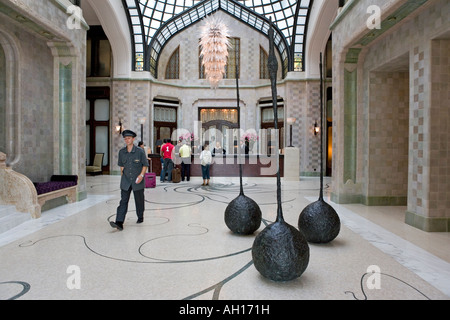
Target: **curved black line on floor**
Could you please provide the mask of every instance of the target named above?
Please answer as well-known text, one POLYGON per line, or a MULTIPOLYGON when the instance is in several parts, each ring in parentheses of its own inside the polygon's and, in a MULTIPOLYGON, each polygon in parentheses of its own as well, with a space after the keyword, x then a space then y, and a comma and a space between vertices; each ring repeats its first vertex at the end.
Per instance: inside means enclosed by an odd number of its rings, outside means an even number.
MULTIPOLYGON (((199 228, 205 229, 205 232, 197 234, 179 234, 163 236, 151 239, 141 244, 138 250, 139 254, 144 257, 150 259, 155 260, 160 262, 171 263, 186 263, 208 261, 220 259, 238 255, 247 252, 251 250, 251 248, 219 256, 204 258, 199 259, 181 260, 173 260, 161 259, 145 255, 142 251, 142 249, 147 243, 165 238, 169 238, 181 236, 197 236, 205 234, 209 232, 207 228, 199 226, 199 228)), ((193 226, 193 224, 189 224, 188 226, 193 226)))
POLYGON ((219 299, 220 291, 225 284, 233 279, 239 275, 247 269, 252 265, 253 265, 253 260, 252 260, 243 267, 231 275, 220 282, 212 286, 200 291, 182 299, 183 300, 191 300, 210 291, 214 290, 213 296, 212 300, 217 300, 219 299))
MULTIPOLYGON (((209 187, 206 191, 215 196, 223 198, 228 201, 223 201, 214 199, 209 195, 205 194, 201 195, 192 191, 193 190, 198 191, 196 190, 200 188, 204 189, 202 186, 198 187, 189 187, 186 191, 192 194, 203 196, 209 200, 225 204, 228 204, 235 198, 231 199, 229 198, 234 196, 234 198, 238 196, 240 190, 240 186, 233 183, 224 186, 229 186, 236 187, 232 190, 220 188, 213 188, 209 187), (230 197, 223 195, 218 193, 219 191, 223 193, 224 192, 229 193, 230 197), (235 195, 231 195, 230 193, 235 193, 235 195), (213 190, 213 193, 208 191, 213 190)), ((253 189, 245 188, 246 185, 244 185, 244 190, 246 194, 253 195, 258 194, 273 193, 273 190, 267 190, 261 189, 256 191, 253 189)), ((268 203, 257 203, 261 206, 271 205, 275 205, 277 202, 270 202, 268 203)), ((188 194, 178 190, 184 187, 176 187, 173 191, 184 194, 188 194)), ((284 200, 283 203, 287 203, 292 202, 296 200, 296 198, 288 200, 284 200)), ((250 188, 259 187, 256 183, 250 188)), ((222 186, 222 184, 218 184, 215 186, 222 186)))
MULTIPOLYGON (((367 273, 363 274, 360 281, 361 291, 364 296, 364 298, 362 299, 358 299, 353 291, 345 291, 345 294, 352 294, 354 299, 357 300, 368 300, 367 294, 366 294, 363 282, 364 282, 364 277, 367 275, 372 275, 375 273, 367 273)), ((386 276, 398 281, 406 285, 416 291, 423 296, 428 300, 432 300, 431 299, 418 289, 406 282, 394 276, 388 274, 382 273, 378 273, 378 274, 386 276)))
MULTIPOLYGON (((157 261, 142 261, 127 259, 118 258, 100 253, 94 250, 89 246, 85 237, 81 235, 75 234, 70 235, 57 235, 44 238, 34 241, 28 241, 23 243, 18 246, 21 247, 29 247, 33 246, 38 243, 46 240, 65 237, 77 237, 82 239, 86 248, 95 255, 108 259, 123 262, 133 263, 150 264, 159 264, 182 263, 192 263, 206 261, 216 260, 238 255, 247 252, 251 250, 251 248, 224 255, 206 258, 199 259, 183 260, 165 260, 144 256, 140 251, 141 245, 138 251, 141 256, 148 259, 152 259, 157 261)), ((199 234, 178 234, 165 237, 182 236, 197 236, 205 233, 201 233, 199 234)), ((148 239, 144 244, 149 241, 152 241, 148 239)))
MULTIPOLYGON (((151 226, 157 226, 169 223, 170 221, 170 219, 166 217, 158 216, 152 216, 150 217, 145 217, 145 221, 148 221, 148 219, 162 219, 167 221, 160 223, 151 224, 151 226)), ((113 220, 110 220, 116 216, 116 215, 117 214, 111 214, 107 219, 108 223, 113 220)), ((136 226, 142 226, 142 224, 138 225, 133 225, 136 226)), ((127 225, 127 227, 134 226, 132 225, 127 225)), ((137 210, 134 210, 130 212, 134 212, 137 210)), ((130 217, 127 218, 131 219, 130 217)), ((147 226, 149 225, 147 224, 146 224, 147 226)))
POLYGON ((32 287, 28 283, 20 281, 8 281, 6 282, 0 282, 0 285, 9 284, 18 284, 22 286, 23 288, 21 292, 12 297, 6 300, 15 300, 26 294, 30 289, 32 287))

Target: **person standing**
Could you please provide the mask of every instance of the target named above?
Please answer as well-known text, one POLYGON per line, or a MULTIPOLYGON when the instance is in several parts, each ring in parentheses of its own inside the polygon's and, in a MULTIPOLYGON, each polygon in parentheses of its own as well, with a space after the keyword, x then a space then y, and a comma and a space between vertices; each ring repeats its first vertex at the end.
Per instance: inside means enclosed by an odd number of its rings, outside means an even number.
POLYGON ((130 130, 125 130, 122 134, 126 146, 119 151, 118 160, 118 165, 121 170, 121 182, 120 180, 121 198, 120 203, 117 209, 116 218, 115 222, 110 221, 110 226, 119 230, 123 230, 123 224, 127 213, 129 200, 131 191, 133 191, 136 209, 136 213, 138 218, 137 223, 142 223, 144 219, 144 187, 145 189, 144 176, 148 166, 148 161, 143 149, 134 145, 136 134, 130 130))
POLYGON ((148 148, 146 147, 144 142, 143 141, 139 141, 138 146, 139 147, 143 149, 145 154, 146 154, 148 160, 151 161, 151 158, 148 157, 149 154, 151 154, 151 148, 148 148))
POLYGON ((210 167, 212 160, 212 155, 210 150, 209 149, 209 143, 206 142, 200 155, 201 165, 202 170, 203 186, 208 185, 209 185, 210 175, 210 167))
POLYGON ((163 167, 161 175, 161 182, 164 182, 166 172, 168 175, 168 181, 171 182, 172 180, 172 172, 174 165, 173 158, 174 160, 174 150, 175 146, 172 144, 170 139, 167 139, 165 144, 161 147, 161 155, 163 159, 163 167))
POLYGON ((224 156, 226 154, 226 150, 222 148, 222 147, 219 141, 216 142, 216 146, 213 150, 212 155, 213 157, 217 156, 221 157, 219 156, 224 156))
POLYGON ((187 145, 185 140, 182 140, 182 145, 179 150, 179 155, 181 159, 181 177, 182 181, 185 181, 185 177, 187 181, 190 181, 190 176, 191 156, 191 148, 187 145))

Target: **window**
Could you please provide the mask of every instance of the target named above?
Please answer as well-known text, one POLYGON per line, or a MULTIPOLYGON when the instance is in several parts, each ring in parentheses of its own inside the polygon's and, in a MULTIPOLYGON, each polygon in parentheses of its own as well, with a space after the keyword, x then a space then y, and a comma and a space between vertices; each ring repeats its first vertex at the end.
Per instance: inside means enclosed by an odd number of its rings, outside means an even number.
POLYGON ((165 78, 168 79, 179 79, 179 72, 180 68, 179 57, 179 46, 174 52, 170 58, 167 65, 166 69, 165 78))
POLYGON ((268 55, 266 51, 260 46, 260 79, 270 79, 268 67, 268 55))
POLYGON ((144 69, 144 57, 142 53, 137 53, 136 56, 136 71, 143 71, 144 69))
POLYGON ((86 77, 111 77, 111 64, 112 58, 110 42, 109 41, 101 26, 91 26, 87 34, 87 45, 86 68, 86 77))
POLYGON ((240 71, 240 39, 238 38, 230 38, 230 43, 231 47, 229 50, 228 55, 227 64, 225 67, 225 74, 224 78, 227 79, 239 79, 240 71), (236 64, 238 68, 238 72, 236 76, 236 73, 236 64))
POLYGON ((272 142, 275 138, 274 134, 278 134, 278 149, 284 149, 284 104, 283 99, 278 99, 277 104, 277 123, 278 133, 272 131, 274 128, 274 115, 273 104, 272 100, 259 101, 259 105, 261 109, 261 128, 263 131, 261 138, 262 153, 273 154, 275 153, 275 147, 272 142))
POLYGON ((87 87, 86 90, 86 165, 92 164, 96 153, 104 153, 103 162, 103 172, 109 173, 110 168, 109 159, 109 152, 110 138, 109 134, 110 130, 110 87, 87 87))
POLYGON ((179 104, 179 101, 156 98, 153 101, 154 105, 153 134, 153 146, 152 150, 159 154, 161 144, 164 139, 171 139, 173 133, 177 128, 178 117, 177 116, 179 104))
MULTIPOLYGON (((225 72, 224 79, 236 79, 236 63, 238 67, 238 78, 240 74, 240 38, 230 38, 230 46, 232 46, 228 50, 228 55, 227 64, 225 67, 225 72)), ((199 79, 206 79, 202 62, 202 58, 200 55, 201 49, 199 46, 199 79)))
POLYGON ((302 71, 303 69, 302 54, 296 53, 294 56, 294 71, 302 71))
POLYGON ((225 149, 228 154, 233 153, 237 153, 237 149, 239 137, 239 113, 238 109, 233 107, 225 108, 199 108, 199 119, 202 124, 202 138, 210 143, 211 149, 216 146, 217 141, 225 149))
POLYGON ((294 54, 299 54, 303 56, 310 11, 313 1, 309 0, 240 0, 236 1, 226 0, 122 0, 130 26, 134 53, 145 55, 146 59, 144 68, 156 78, 158 73, 157 67, 162 48, 177 33, 220 9, 245 23, 266 35, 268 34, 269 25, 264 18, 271 18, 277 28, 275 32, 275 45, 279 51, 282 63, 282 73, 284 78, 288 71, 294 70, 294 54))

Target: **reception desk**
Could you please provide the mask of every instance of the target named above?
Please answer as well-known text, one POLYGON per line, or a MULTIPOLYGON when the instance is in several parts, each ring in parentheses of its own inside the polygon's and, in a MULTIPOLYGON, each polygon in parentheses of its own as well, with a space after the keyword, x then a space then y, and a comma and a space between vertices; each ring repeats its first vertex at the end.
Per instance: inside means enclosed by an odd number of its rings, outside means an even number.
MULTIPOLYGON (((266 156, 254 155, 239 156, 237 155, 224 155, 226 156, 213 157, 213 162, 210 168, 210 173, 211 177, 239 177, 239 165, 242 163, 243 172, 242 173, 243 177, 276 177, 277 171, 277 160, 275 155, 270 157, 266 156)), ((192 161, 191 168, 191 176, 202 176, 200 160, 199 160, 197 155, 192 161)), ((284 176, 284 156, 279 154, 280 175, 284 176)))
MULTIPOLYGON (((243 177, 276 177, 277 171, 277 165, 276 156, 245 155, 247 156, 230 155, 213 157, 213 162, 210 168, 210 175, 218 177, 239 177, 239 164, 243 163, 243 177)), ((161 157, 156 154, 148 155, 149 163, 148 172, 154 172, 158 177, 161 173, 161 157)), ((193 155, 191 158, 191 177, 201 177, 202 175, 199 155, 193 155)), ((284 155, 279 155, 280 176, 284 177, 284 155)), ((175 167, 180 167, 181 160, 178 157, 175 161, 175 167)))
POLYGON ((149 161, 148 172, 152 172, 156 173, 156 176, 159 176, 161 173, 162 166, 161 165, 161 159, 160 155, 156 154, 148 154, 149 161))

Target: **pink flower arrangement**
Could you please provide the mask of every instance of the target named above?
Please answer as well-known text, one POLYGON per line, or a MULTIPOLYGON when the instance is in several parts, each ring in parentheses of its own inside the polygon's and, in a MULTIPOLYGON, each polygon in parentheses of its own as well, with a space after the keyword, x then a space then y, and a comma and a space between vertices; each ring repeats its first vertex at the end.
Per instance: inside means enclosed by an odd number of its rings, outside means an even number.
POLYGON ((182 135, 179 138, 179 140, 185 140, 186 142, 190 142, 195 140, 194 134, 192 133, 186 133, 182 135))
POLYGON ((246 141, 251 142, 255 142, 259 140, 259 138, 257 134, 253 133, 247 133, 242 136, 241 137, 241 141, 244 142, 246 141))

